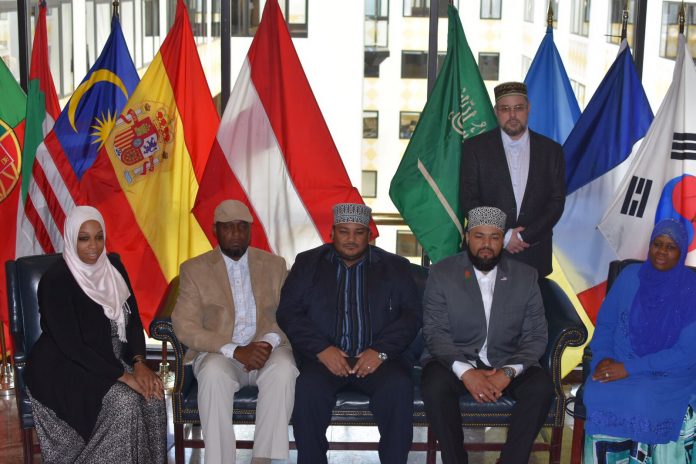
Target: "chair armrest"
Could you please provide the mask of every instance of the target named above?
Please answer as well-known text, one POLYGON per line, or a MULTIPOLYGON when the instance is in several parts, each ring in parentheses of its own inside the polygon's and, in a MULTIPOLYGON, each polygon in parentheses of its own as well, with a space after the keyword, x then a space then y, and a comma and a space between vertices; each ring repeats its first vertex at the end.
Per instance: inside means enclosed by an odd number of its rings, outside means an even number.
POLYGON ((173 348, 175 359, 175 379, 174 392, 182 392, 184 385, 184 356, 186 352, 186 347, 179 341, 174 332, 172 323, 170 317, 153 318, 149 328, 151 337, 158 340, 170 343, 173 348))
POLYGON ((26 361, 27 355, 25 348, 25 343, 23 322, 21 316, 21 306, 17 273, 16 261, 7 261, 5 264, 6 276, 6 280, 9 326, 14 346, 13 349, 13 356, 15 363, 23 364, 26 361))
POLYGON ((547 279, 540 279, 540 289, 544 303, 548 327, 548 343, 546 352, 540 361, 541 365, 551 374, 557 394, 562 395, 561 382, 561 357, 566 347, 577 347, 586 342, 588 335, 587 329, 580 318, 570 300, 557 283, 547 279))

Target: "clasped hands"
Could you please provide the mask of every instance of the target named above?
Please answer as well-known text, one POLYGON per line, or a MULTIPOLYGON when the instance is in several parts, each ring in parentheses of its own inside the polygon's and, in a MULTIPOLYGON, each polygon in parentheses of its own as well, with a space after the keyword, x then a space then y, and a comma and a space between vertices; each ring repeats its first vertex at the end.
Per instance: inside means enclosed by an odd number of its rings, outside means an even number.
POLYGON ((234 359, 243 364, 246 371, 251 371, 259 369, 264 366, 271 354, 273 347, 268 342, 262 341, 257 342, 252 342, 244 346, 237 346, 234 352, 234 359))
POLYGON ((357 355, 357 362, 351 367, 348 361, 349 355, 334 345, 329 347, 317 354, 318 360, 333 374, 340 377, 346 377, 353 374, 360 378, 365 377, 375 372, 383 362, 379 357, 377 351, 369 348, 357 355))
POLYGON ((124 383, 141 395, 147 400, 154 399, 162 400, 164 397, 164 387, 162 381, 158 375, 154 372, 143 362, 135 362, 133 373, 125 372, 118 380, 124 383))
POLYGON ((598 363, 592 376, 592 379, 601 383, 610 382, 623 379, 629 376, 627 371, 626 371, 623 363, 616 361, 611 358, 605 358, 598 363))
POLYGON ((502 395, 503 390, 509 385, 511 379, 504 374, 502 370, 496 369, 487 370, 481 369, 470 369, 462 374, 461 380, 475 401, 479 403, 496 402, 502 395))

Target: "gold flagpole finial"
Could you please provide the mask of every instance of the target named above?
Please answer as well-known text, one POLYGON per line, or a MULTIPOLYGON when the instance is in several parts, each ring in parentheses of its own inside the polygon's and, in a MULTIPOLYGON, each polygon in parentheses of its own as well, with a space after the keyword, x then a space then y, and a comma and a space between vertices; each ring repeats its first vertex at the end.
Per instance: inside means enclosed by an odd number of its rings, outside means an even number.
POLYGON ((550 0, 548 5, 547 20, 547 26, 551 28, 553 27, 554 13, 552 2, 551 0, 550 0))

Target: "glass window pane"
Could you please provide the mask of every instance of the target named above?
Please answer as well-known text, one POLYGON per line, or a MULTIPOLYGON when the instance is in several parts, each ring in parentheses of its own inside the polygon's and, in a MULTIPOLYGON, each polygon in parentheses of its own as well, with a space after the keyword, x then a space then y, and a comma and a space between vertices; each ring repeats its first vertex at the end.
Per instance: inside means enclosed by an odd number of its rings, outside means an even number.
POLYGON ((362 180, 361 195, 366 198, 373 198, 377 197, 377 171, 371 170, 362 170, 362 180))
POLYGON ((427 78, 427 52, 421 51, 402 51, 401 70, 401 78, 427 78))
POLYGON ((420 112, 409 112, 404 111, 400 112, 399 133, 399 139, 410 139, 415 129, 420 117, 420 112))
POLYGON ((363 111, 363 138, 369 138, 371 139, 378 138, 378 111, 363 111))
POLYGON ((481 76, 483 80, 488 80, 497 81, 499 78, 499 62, 500 54, 498 53, 481 52, 478 56, 478 64, 481 76))

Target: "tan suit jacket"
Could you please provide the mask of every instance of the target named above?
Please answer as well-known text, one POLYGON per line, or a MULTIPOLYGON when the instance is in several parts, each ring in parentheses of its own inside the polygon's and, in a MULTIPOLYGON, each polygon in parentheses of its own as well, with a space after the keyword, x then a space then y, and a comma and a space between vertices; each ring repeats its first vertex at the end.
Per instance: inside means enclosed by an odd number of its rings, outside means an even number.
MULTIPOLYGON (((213 250, 184 262, 180 269, 180 284, 178 297, 172 313, 172 321, 176 335, 188 348, 184 361, 191 362, 199 352, 218 353, 222 346, 231 342, 235 321, 234 301, 225 263, 221 250, 217 247, 213 250)), ((276 312, 279 302, 281 289, 287 274, 286 264, 284 259, 259 249, 249 247, 247 251, 252 290, 257 310, 255 342, 268 333, 273 331, 281 336, 281 344, 287 344, 287 339, 276 323, 276 312)))

